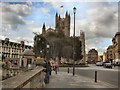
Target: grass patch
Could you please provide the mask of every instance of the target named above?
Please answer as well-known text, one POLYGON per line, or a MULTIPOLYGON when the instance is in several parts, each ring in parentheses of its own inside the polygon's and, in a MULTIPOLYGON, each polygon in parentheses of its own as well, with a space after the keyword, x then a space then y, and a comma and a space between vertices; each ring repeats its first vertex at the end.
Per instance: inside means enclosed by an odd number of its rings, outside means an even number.
MULTIPOLYGON (((86 64, 78 64, 76 65, 74 66, 76 67, 90 67, 86 64)), ((60 67, 73 67, 72 63, 71 65, 65 64, 64 64, 60 64, 60 67)))

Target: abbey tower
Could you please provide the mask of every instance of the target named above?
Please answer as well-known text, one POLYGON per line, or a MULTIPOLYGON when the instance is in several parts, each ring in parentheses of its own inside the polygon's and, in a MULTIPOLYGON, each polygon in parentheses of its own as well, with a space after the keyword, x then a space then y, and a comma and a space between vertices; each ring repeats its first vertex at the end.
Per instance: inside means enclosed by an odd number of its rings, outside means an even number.
POLYGON ((55 18, 55 29, 58 33, 59 30, 64 31, 62 32, 66 35, 64 36, 70 36, 70 14, 67 13, 69 12, 66 12, 65 17, 66 18, 61 18, 60 13, 59 16, 57 12, 55 18))
MULTIPOLYGON (((55 30, 51 28, 48 28, 52 30, 50 31, 54 30, 52 31, 57 32, 61 31, 65 34, 64 35, 69 37, 70 35, 70 14, 67 13, 69 12, 66 12, 65 17, 66 18, 61 18, 60 13, 59 16, 57 12, 55 18, 55 30)), ((42 29, 42 34, 45 35, 48 30, 49 29, 46 30, 45 24, 44 22, 42 29)))

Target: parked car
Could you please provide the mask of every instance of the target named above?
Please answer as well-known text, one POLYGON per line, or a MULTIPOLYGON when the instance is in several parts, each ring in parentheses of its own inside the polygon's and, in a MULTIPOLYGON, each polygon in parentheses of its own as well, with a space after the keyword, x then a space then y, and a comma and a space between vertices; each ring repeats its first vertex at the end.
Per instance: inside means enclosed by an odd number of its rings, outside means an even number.
POLYGON ((111 68, 112 70, 112 63, 110 62, 105 62, 104 64, 104 68, 111 68))
POLYGON ((103 66, 103 62, 98 62, 97 61, 96 66, 103 66))
POLYGON ((113 60, 113 63, 116 65, 120 65, 120 59, 117 59, 113 60))

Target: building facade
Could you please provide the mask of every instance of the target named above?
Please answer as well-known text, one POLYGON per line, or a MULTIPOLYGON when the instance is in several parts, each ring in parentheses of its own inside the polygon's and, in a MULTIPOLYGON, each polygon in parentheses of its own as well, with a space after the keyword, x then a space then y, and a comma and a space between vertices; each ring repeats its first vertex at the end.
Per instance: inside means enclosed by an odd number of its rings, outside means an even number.
POLYGON ((112 44, 113 48, 113 59, 120 59, 120 32, 117 32, 113 38, 112 40, 113 46, 112 44))
POLYGON ((81 63, 85 63, 86 62, 86 58, 85 45, 85 34, 82 30, 80 33, 80 39, 82 47, 81 50, 82 48, 82 53, 83 57, 81 61, 83 62, 81 63))
POLYGON ((112 45, 108 46, 108 47, 105 54, 107 55, 104 55, 105 61, 111 61, 112 63, 116 63, 116 59, 118 62, 118 59, 120 63, 120 32, 117 32, 113 38, 112 41, 112 45))
POLYGON ((107 59, 107 53, 105 51, 103 54, 103 61, 104 63, 107 59))
POLYGON ((107 60, 105 61, 110 61, 114 59, 114 54, 113 49, 113 45, 110 45, 107 49, 107 60))
POLYGON ((9 41, 9 38, 5 38, 5 40, 0 40, 0 54, 3 55, 5 61, 11 60, 14 61, 19 61, 21 57, 22 52, 26 49, 32 49, 32 46, 26 45, 25 45, 24 41, 21 41, 21 43, 18 43, 9 41))
POLYGON ((90 49, 92 50, 89 50, 87 57, 88 57, 87 60, 88 64, 89 63, 95 64, 98 60, 98 51, 94 49, 90 49))
POLYGON ((103 61, 103 55, 98 55, 98 61, 103 61))

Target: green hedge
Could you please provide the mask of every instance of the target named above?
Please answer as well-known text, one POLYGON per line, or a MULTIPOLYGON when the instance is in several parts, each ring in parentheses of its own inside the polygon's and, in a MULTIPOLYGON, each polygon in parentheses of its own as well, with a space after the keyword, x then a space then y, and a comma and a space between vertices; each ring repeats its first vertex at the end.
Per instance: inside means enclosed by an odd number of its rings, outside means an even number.
MULTIPOLYGON (((80 65, 75 65, 75 67, 90 67, 88 65, 82 64, 78 64, 80 65)), ((60 67, 73 67, 73 65, 61 64, 60 63, 60 67)))

